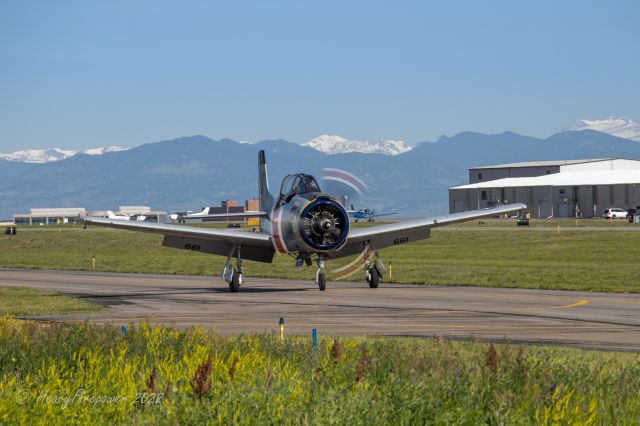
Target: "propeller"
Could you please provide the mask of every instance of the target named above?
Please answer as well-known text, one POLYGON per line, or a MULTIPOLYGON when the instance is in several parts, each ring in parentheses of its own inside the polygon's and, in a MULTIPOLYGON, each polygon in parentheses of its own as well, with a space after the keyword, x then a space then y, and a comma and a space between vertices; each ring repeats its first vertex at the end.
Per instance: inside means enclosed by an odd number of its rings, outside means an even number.
POLYGON ((322 171, 322 187, 324 192, 341 201, 345 207, 347 204, 347 200, 352 201, 358 199, 368 191, 367 185, 357 176, 344 170, 332 168, 324 168, 322 171))

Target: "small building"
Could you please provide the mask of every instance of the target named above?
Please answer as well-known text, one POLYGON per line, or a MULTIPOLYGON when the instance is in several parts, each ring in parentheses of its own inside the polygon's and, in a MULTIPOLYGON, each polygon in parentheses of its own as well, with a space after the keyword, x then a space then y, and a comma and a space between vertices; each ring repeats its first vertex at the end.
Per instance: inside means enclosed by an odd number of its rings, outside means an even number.
MULTIPOLYGON (((220 206, 213 206, 209 207, 208 214, 223 214, 232 213, 257 212, 259 209, 259 199, 250 199, 245 201, 244 205, 238 205, 237 200, 226 200, 222 201, 220 206)), ((217 222, 238 223, 245 222, 254 223, 260 219, 256 217, 254 218, 226 218, 218 219, 208 218, 201 220, 204 222, 217 222)))
POLYGON ((152 214, 151 208, 148 206, 119 206, 118 214, 132 216, 136 216, 143 215, 147 216, 152 214))
POLYGON ((67 223, 74 223, 79 216, 86 216, 88 212, 83 208, 31 208, 29 214, 17 214, 13 215, 13 220, 16 225, 51 225, 67 223))
POLYGON ((455 187, 449 188, 449 211, 452 213, 518 202, 526 204, 528 212, 535 218, 566 217, 590 217, 601 216, 605 208, 616 207, 625 209, 636 208, 640 203, 640 160, 620 158, 526 162, 469 168, 469 184, 455 187))
MULTIPOLYGON (((73 223, 81 216, 104 217, 108 217, 108 211, 88 211, 84 208, 32 208, 28 214, 17 214, 13 215, 13 220, 16 225, 51 225, 73 223)), ((150 207, 144 206, 120 206, 116 214, 129 216, 133 219, 143 216, 145 221, 156 222, 164 222, 166 217, 166 212, 162 211, 152 211, 150 207)))

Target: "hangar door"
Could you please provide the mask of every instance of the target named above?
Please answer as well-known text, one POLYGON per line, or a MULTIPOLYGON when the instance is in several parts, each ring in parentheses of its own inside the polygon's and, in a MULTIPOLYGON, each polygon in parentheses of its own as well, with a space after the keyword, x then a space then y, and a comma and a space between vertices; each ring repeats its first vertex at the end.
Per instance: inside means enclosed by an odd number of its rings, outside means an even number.
POLYGON ((569 217, 569 204, 565 202, 558 204, 558 217, 569 217))
POLYGON ((540 201, 539 206, 539 218, 547 218, 551 216, 552 214, 552 209, 551 202, 549 201, 540 201))

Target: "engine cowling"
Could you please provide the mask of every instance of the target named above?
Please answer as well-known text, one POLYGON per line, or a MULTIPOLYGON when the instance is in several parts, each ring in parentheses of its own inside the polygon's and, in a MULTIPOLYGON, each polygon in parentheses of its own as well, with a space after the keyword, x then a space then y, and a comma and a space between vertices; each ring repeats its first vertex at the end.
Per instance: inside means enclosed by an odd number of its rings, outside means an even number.
POLYGON ((301 237, 308 246, 317 251, 324 251, 333 250, 340 247, 346 240, 349 228, 349 216, 345 209, 336 201, 328 197, 318 197, 306 206, 300 215, 299 230, 301 237))

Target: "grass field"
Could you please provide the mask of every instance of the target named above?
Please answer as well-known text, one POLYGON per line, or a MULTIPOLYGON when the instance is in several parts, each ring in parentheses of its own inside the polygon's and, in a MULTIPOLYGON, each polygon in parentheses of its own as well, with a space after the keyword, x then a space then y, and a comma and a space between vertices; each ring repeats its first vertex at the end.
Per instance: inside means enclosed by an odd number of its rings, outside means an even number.
POLYGON ((14 315, 19 316, 52 314, 94 312, 104 309, 99 305, 90 303, 78 298, 68 296, 56 293, 44 292, 22 287, 0 287, 0 315, 14 315))
MULTIPOLYGON (((386 262, 392 264, 392 277, 385 276, 385 282, 423 284, 467 285, 600 291, 635 292, 640 290, 640 233, 633 231, 604 231, 592 232, 563 229, 558 236, 554 228, 544 231, 525 231, 514 226, 512 230, 494 231, 468 230, 456 232, 434 230, 431 239, 383 250, 381 254, 386 262)), ((132 232, 95 228, 84 230, 73 227, 47 230, 40 227, 37 232, 20 232, 15 236, 0 236, 0 267, 83 270, 92 270, 92 256, 96 257, 96 271, 206 275, 219 274, 224 257, 175 250, 161 247, 161 236, 132 232)), ((291 278, 313 280, 315 270, 311 268, 296 269, 291 258, 287 256, 276 256, 274 265, 246 262, 245 267, 249 287, 251 277, 291 278)), ((327 262, 328 271, 348 263, 352 259, 327 262)), ((363 281, 362 273, 356 273, 350 280, 363 281)))
POLYGON ((0 317, 0 423, 7 424, 192 424, 470 424, 635 424, 640 413, 640 365, 637 354, 599 352, 548 347, 497 345, 429 339, 385 338, 334 338, 321 336, 315 353, 308 335, 287 338, 283 344, 275 335, 253 335, 222 337, 196 328, 185 331, 141 325, 122 332, 114 328, 85 325, 43 325, 0 317))
MULTIPOLYGON (((530 227, 545 227, 554 228, 558 226, 563 228, 567 227, 571 228, 576 227, 619 227, 640 228, 640 224, 634 223, 629 223, 627 219, 617 219, 613 220, 597 218, 581 219, 575 219, 567 218, 565 219, 530 219, 530 227)), ((509 227, 516 227, 515 219, 497 219, 489 218, 465 222, 453 225, 451 226, 460 227, 492 226, 509 227)))

